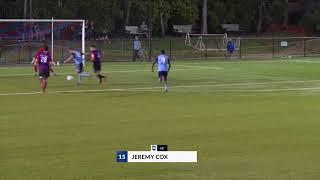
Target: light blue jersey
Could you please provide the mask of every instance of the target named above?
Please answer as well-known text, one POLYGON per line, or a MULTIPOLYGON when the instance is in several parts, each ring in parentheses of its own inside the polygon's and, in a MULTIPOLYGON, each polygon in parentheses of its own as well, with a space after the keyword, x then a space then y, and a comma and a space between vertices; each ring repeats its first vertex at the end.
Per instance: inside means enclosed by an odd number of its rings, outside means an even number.
POLYGON ((75 65, 80 65, 78 64, 83 63, 83 59, 81 53, 77 51, 72 51, 72 58, 74 62, 75 65))
POLYGON ((159 55, 156 59, 156 61, 158 65, 158 72, 164 71, 167 72, 168 70, 168 66, 170 62, 170 60, 168 56, 163 54, 159 55))

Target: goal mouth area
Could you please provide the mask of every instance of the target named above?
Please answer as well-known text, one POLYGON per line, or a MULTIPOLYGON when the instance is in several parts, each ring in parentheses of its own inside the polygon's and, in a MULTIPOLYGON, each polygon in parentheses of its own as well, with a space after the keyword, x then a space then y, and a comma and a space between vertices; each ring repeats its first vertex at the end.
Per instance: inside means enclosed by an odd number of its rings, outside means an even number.
POLYGON ((38 50, 41 47, 45 44, 47 44, 53 60, 56 61, 62 61, 68 54, 67 48, 71 47, 77 49, 83 53, 85 53, 85 22, 87 21, 80 19, 53 19, 0 19, 0 45, 2 48, 2 56, 0 56, 0 61, 7 63, 29 63, 38 50))

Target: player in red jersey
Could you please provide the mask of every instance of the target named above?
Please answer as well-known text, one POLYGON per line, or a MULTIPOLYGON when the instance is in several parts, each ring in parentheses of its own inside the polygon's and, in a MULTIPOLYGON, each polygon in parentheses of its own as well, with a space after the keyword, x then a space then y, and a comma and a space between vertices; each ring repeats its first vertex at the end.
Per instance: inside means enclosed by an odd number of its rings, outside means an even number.
MULTIPOLYGON (((35 76, 37 76, 38 70, 37 62, 36 64, 35 62, 37 57, 44 51, 44 47, 48 47, 46 43, 44 43, 43 47, 39 48, 31 63, 33 66, 35 74, 35 76)), ((50 72, 51 72, 55 75, 57 74, 55 73, 54 73, 53 69, 50 65, 50 72)), ((52 62, 54 65, 53 59, 52 62)))
POLYGON ((52 64, 52 61, 50 53, 48 50, 48 46, 45 45, 43 48, 43 52, 42 50, 36 57, 34 63, 34 65, 38 67, 39 69, 39 80, 40 78, 43 93, 47 92, 46 91, 47 84, 47 80, 50 76, 50 68, 52 64))
MULTIPOLYGON (((35 74, 35 76, 37 76, 38 70, 38 68, 37 63, 35 63, 37 55, 38 57, 39 55, 43 50, 44 52, 44 48, 42 47, 40 48, 39 48, 31 63, 33 66, 35 74)), ((45 43, 44 46, 46 45, 45 43)))

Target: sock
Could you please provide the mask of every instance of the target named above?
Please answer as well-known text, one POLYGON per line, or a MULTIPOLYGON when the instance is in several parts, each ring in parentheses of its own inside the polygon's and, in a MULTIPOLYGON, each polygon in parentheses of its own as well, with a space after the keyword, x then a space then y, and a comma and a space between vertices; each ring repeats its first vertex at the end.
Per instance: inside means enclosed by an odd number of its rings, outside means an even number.
POLYGON ((47 86, 47 84, 46 80, 42 80, 42 88, 44 94, 47 86))
POLYGON ((168 84, 169 83, 165 82, 165 91, 169 90, 168 89, 168 84))
POLYGON ((99 74, 96 76, 100 79, 99 80, 100 85, 102 83, 102 79, 106 78, 105 77, 105 76, 99 74))
POLYGON ((78 84, 82 83, 81 82, 81 73, 78 73, 78 84))

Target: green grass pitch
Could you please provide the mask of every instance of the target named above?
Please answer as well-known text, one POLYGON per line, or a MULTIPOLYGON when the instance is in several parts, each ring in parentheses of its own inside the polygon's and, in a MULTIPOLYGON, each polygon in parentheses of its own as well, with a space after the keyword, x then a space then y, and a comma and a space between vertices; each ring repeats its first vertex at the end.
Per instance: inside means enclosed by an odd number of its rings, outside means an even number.
MULTIPOLYGON (((0 180, 65 180, 117 180, 121 179, 132 180, 166 179, 173 180, 213 179, 222 180, 294 180, 302 179, 315 180, 320 179, 320 64, 317 58, 281 59, 266 61, 217 62, 211 61, 174 61, 169 76, 169 92, 165 94, 162 86, 157 80, 156 73, 151 73, 151 63, 106 63, 103 68, 108 77, 108 85, 100 88, 95 79, 88 79, 79 87, 75 87, 75 81, 65 80, 67 74, 74 74, 72 66, 56 66, 57 76, 50 77, 47 95, 38 94, 41 88, 37 78, 33 76, 31 66, 0 67, 0 180), (115 150, 148 150, 151 144, 169 144, 169 150, 198 150, 198 163, 115 163, 115 150)), ((92 68, 89 64, 87 71, 92 68)))

